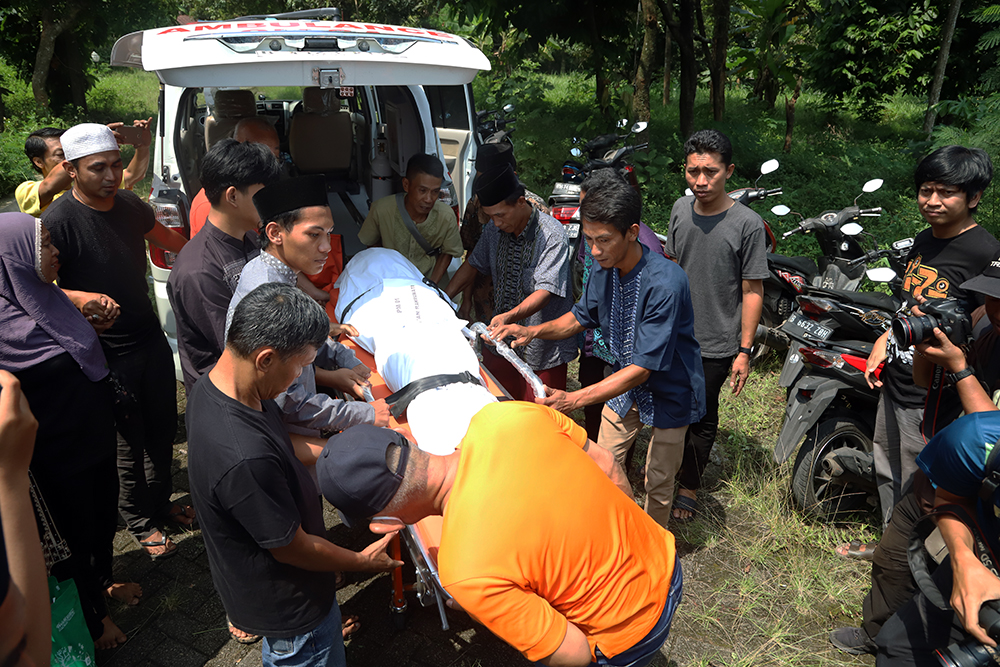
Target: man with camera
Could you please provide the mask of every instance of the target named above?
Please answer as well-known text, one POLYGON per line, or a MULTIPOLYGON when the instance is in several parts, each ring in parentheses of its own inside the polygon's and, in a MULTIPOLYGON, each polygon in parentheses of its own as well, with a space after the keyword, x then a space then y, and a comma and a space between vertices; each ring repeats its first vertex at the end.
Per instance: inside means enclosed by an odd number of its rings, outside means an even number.
POLYGON ((934 505, 938 513, 937 524, 950 556, 932 574, 933 586, 928 580, 920 584, 921 592, 897 611, 885 624, 875 639, 878 649, 877 666, 954 664, 959 665, 987 665, 994 661, 983 646, 996 647, 1000 618, 1000 580, 995 573, 996 562, 994 554, 1000 553, 1000 537, 995 511, 1000 499, 996 485, 988 486, 989 479, 1000 471, 1000 458, 991 454, 1000 440, 1000 413, 975 377, 961 373, 965 367, 964 355, 936 328, 937 345, 921 347, 921 351, 939 361, 955 375, 964 375, 955 384, 968 414, 944 429, 930 441, 916 461, 936 487, 934 505), (936 604, 930 600, 938 593, 936 604))
MULTIPOLYGON (((980 272, 1000 251, 1000 243, 988 232, 976 224, 974 214, 983 192, 992 179, 992 164, 985 150, 946 145, 920 161, 914 178, 919 210, 930 226, 917 235, 909 255, 903 285, 907 309, 923 299, 955 298, 969 312, 982 303, 981 296, 966 293, 960 285, 980 272)), ((894 506, 901 498, 916 469, 915 460, 925 443, 919 429, 927 391, 912 382, 912 351, 901 347, 887 331, 875 344, 868 360, 865 376, 871 386, 882 386, 874 434, 874 458, 884 525, 888 524, 894 506), (871 374, 884 361, 886 362, 879 382, 871 374)), ((865 545, 869 554, 875 545, 865 545)))
MULTIPOLYGON (((979 294, 985 298, 985 311, 989 325, 979 333, 966 356, 956 344, 967 340, 968 322, 957 322, 947 315, 938 313, 925 299, 913 317, 899 318, 897 328, 903 332, 940 322, 944 329, 957 329, 949 337, 939 326, 937 335, 931 326, 927 331, 931 339, 918 344, 913 366, 913 378, 916 385, 929 389, 922 424, 922 435, 929 440, 964 412, 970 413, 989 408, 982 403, 982 391, 974 391, 976 380, 991 398, 1000 387, 1000 354, 993 353, 1000 331, 1000 256, 986 267, 982 274, 962 284, 962 290, 979 294)), ((875 653, 876 646, 873 640, 887 620, 904 604, 910 600, 917 589, 907 558, 910 535, 919 520, 933 510, 935 491, 923 471, 917 469, 910 487, 894 507, 891 520, 884 530, 872 562, 871 587, 863 602, 863 621, 860 627, 844 627, 834 630, 830 636, 831 644, 852 654, 875 653)))

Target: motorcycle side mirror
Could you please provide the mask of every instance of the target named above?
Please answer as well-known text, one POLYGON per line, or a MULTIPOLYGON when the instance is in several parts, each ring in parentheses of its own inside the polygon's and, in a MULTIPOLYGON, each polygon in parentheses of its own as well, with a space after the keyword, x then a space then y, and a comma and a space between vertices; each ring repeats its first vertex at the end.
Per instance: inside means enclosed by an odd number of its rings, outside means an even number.
POLYGON ((914 240, 913 238, 908 238, 894 241, 891 246, 893 250, 900 251, 909 250, 913 246, 914 240))
POLYGON ((897 277, 897 273, 892 268, 886 267, 878 267, 866 270, 866 277, 873 282, 885 283, 890 282, 897 277))
POLYGON ((855 236, 859 234, 863 231, 863 227, 857 223, 851 222, 845 224, 841 226, 841 231, 844 235, 849 236, 855 236))
POLYGON ((775 159, 771 159, 763 163, 760 168, 760 174, 765 175, 771 173, 777 170, 779 166, 779 162, 775 159))
POLYGON ((791 209, 785 205, 781 204, 771 207, 771 212, 775 215, 780 216, 784 216, 790 213, 791 209))
POLYGON ((581 157, 582 153, 581 149, 577 148, 578 147, 574 147, 570 149, 570 154, 575 157, 581 157))
POLYGON ((505 114, 509 114, 513 112, 515 109, 515 105, 513 104, 507 104, 502 108, 505 114))
POLYGON ((685 191, 685 196, 693 196, 694 194, 692 190, 690 188, 686 188, 685 191))
POLYGON ((865 183, 862 189, 866 193, 870 193, 879 190, 883 184, 883 179, 872 179, 865 183))
POLYGON ((644 132, 648 126, 648 123, 644 121, 640 121, 635 123, 631 128, 631 133, 638 134, 644 132))
POLYGON ((624 118, 621 118, 617 123, 617 128, 622 129, 628 126, 628 119, 624 118))

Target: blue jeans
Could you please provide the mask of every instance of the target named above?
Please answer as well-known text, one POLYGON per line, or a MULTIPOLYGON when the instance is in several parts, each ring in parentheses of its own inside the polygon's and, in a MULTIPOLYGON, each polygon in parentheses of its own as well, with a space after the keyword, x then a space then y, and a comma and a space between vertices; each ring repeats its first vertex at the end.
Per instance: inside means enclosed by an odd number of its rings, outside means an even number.
POLYGON ((596 662, 591 663, 591 667, 646 667, 658 653, 668 637, 673 615, 681 601, 683 590, 681 565, 679 559, 675 557, 675 563, 669 591, 662 613, 651 631, 642 639, 633 646, 612 658, 606 658, 596 647, 596 662))
POLYGON ((278 639, 263 638, 262 661, 264 667, 346 667, 346 659, 341 626, 341 613, 338 605, 335 601, 328 616, 312 631, 294 637, 278 639))

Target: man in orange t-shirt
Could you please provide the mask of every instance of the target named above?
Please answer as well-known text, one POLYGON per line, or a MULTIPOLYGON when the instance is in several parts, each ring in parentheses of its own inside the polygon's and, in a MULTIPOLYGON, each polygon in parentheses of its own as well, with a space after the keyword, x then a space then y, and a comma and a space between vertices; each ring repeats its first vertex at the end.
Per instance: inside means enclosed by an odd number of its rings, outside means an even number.
POLYGON ((475 415, 458 450, 447 456, 433 456, 413 447, 398 432, 362 425, 331 437, 316 467, 321 491, 349 519, 361 520, 380 515, 370 528, 385 533, 437 513, 444 516, 437 561, 441 584, 464 610, 531 660, 548 665, 618 665, 636 667, 650 663, 666 639, 673 613, 681 597, 681 572, 672 534, 657 525, 635 502, 622 471, 611 453, 588 440, 584 429, 563 414, 541 405, 515 401, 490 404, 475 415))

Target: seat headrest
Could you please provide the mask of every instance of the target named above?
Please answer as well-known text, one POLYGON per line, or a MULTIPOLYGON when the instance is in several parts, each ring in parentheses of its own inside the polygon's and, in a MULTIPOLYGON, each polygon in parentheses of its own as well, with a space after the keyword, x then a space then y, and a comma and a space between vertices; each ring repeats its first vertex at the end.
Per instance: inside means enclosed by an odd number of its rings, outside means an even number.
POLYGON ((217 119, 226 118, 241 118, 256 115, 256 104, 253 92, 249 90, 219 90, 214 94, 213 116, 217 119))
POLYGON ((341 103, 335 89, 324 89, 317 87, 308 87, 303 90, 303 110, 306 113, 317 114, 340 113, 341 103))

